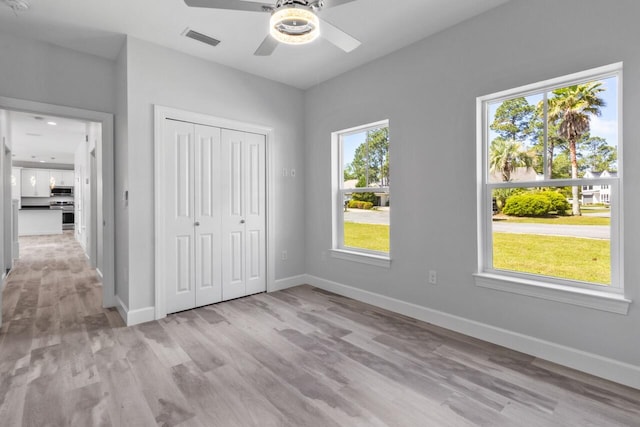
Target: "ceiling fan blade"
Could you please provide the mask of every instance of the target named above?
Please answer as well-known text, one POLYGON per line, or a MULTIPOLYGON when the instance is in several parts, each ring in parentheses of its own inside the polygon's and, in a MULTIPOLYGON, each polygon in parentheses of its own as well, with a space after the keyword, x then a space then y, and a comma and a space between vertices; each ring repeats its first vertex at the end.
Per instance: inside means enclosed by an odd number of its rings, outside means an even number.
POLYGON ((274 8, 274 4, 260 3, 250 1, 238 0, 184 0, 187 6, 192 7, 210 8, 232 10, 262 12, 271 12, 274 8))
POLYGON ((323 7, 324 9, 337 6, 354 1, 355 0, 324 0, 324 5, 323 7))
POLYGON ((348 53, 354 50, 361 45, 361 42, 345 32, 324 20, 320 19, 320 28, 321 36, 323 37, 331 43, 348 53))
POLYGON ((254 54, 256 56, 268 56, 272 54, 275 49, 278 45, 278 41, 271 36, 272 35, 267 35, 263 41, 254 54))

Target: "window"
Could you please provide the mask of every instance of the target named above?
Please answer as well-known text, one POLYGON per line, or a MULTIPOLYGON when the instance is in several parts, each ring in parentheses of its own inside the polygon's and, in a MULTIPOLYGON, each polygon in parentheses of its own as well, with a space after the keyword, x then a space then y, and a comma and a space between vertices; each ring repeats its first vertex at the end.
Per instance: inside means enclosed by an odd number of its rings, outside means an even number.
POLYGON ((332 133, 334 199, 333 208, 333 256, 383 266, 389 266, 390 240, 390 201, 389 126, 388 121, 382 121, 332 133))
POLYGON ((626 312, 622 276, 622 241, 620 208, 622 199, 621 100, 622 69, 621 63, 561 78, 478 98, 478 157, 479 269, 476 282, 483 286, 589 306, 597 306, 592 297, 623 303, 610 311, 626 312))

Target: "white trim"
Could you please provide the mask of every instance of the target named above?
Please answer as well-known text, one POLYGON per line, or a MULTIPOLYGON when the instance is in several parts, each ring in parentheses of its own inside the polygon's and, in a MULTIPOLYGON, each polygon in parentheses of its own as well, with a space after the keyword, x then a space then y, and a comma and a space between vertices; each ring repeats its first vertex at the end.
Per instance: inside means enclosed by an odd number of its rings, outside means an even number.
POLYGON ((586 83, 590 81, 611 77, 618 74, 623 68, 623 61, 615 63, 554 78, 543 81, 522 86, 482 96, 476 99, 483 102, 489 100, 498 102, 506 100, 515 95, 523 96, 524 97, 544 92, 548 92, 562 87, 567 84, 573 84, 586 83))
POLYGON ((0 97, 0 109, 46 114, 94 122, 101 123, 102 139, 102 146, 100 151, 102 158, 102 175, 99 182, 102 186, 102 210, 98 212, 97 223, 103 224, 103 263, 104 269, 103 292, 103 307, 116 307, 115 292, 115 246, 114 175, 114 114, 90 110, 4 97, 0 97))
POLYGON ((509 277, 503 275, 482 273, 474 275, 476 286, 544 299, 594 309, 626 315, 632 301, 619 294, 576 287, 559 285, 509 277))
POLYGON ((631 364, 522 334, 475 321, 371 292, 313 276, 307 275, 307 283, 313 286, 345 296, 426 322, 460 333, 534 356, 596 376, 635 388, 640 390, 640 366, 631 364))
POLYGON ((154 320, 155 308, 151 306, 138 309, 130 311, 126 304, 117 296, 115 296, 117 303, 116 307, 120 315, 125 322, 127 326, 132 326, 154 320))
POLYGON ((96 268, 96 273, 101 282, 102 282, 104 277, 102 271, 98 268, 96 268))
MULTIPOLYGON (((271 176, 273 161, 272 146, 274 142, 275 134, 273 128, 257 124, 247 123, 159 105, 154 105, 154 182, 162 182, 161 178, 162 170, 157 166, 163 163, 163 150, 161 150, 165 120, 170 119, 191 123, 264 135, 266 150, 265 160, 267 217, 266 222, 266 268, 267 272, 266 283, 266 290, 274 289, 275 283, 275 231, 274 206, 271 199, 275 193, 274 188, 274 180, 271 176)), ((163 255, 160 245, 155 244, 154 252, 155 292, 155 320, 166 317, 166 284, 161 270, 163 255)), ((155 230, 154 239, 157 240, 165 233, 162 221, 163 217, 160 206, 164 206, 165 195, 162 186, 155 184, 154 195, 154 226, 155 230)))
POLYGON ((271 287, 269 287, 267 292, 274 292, 300 285, 305 284, 308 277, 304 274, 301 275, 293 276, 287 278, 275 280, 275 281, 271 287))
POLYGON ((353 250, 353 251, 342 249, 331 249, 329 252, 332 258, 340 259, 353 262, 357 262, 374 266, 389 268, 391 267, 391 260, 389 256, 380 255, 367 253, 363 251, 353 250))

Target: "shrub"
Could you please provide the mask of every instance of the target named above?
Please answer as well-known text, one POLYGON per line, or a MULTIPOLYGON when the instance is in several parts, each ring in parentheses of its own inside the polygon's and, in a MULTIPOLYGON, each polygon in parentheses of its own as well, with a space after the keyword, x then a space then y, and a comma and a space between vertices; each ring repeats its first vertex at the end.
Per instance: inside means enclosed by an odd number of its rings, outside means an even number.
POLYGON ((361 209, 365 209, 367 210, 372 209, 373 205, 371 202, 352 200, 351 199, 348 203, 348 207, 351 208, 361 209))
POLYGON ((503 214, 522 217, 523 216, 543 216, 548 214, 551 210, 552 205, 548 197, 542 194, 536 193, 526 193, 512 196, 508 198, 503 209, 503 214))
POLYGON ((377 198, 375 194, 371 192, 365 192, 363 193, 353 193, 351 199, 356 201, 360 201, 369 202, 373 205, 377 203, 377 198))
POLYGON ((571 207, 569 203, 564 195, 557 191, 549 190, 543 190, 538 193, 548 198, 551 204, 551 207, 550 211, 555 211, 559 215, 564 215, 571 207))

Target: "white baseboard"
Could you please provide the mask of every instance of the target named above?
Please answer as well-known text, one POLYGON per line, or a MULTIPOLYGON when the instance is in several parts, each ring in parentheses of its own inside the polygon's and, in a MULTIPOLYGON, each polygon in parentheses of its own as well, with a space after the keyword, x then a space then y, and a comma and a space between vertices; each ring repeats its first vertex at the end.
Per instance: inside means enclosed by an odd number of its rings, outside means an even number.
POLYGON ((273 292, 285 289, 307 283, 308 276, 304 274, 302 275, 293 276, 283 279, 279 279, 274 282, 273 286, 268 289, 268 292, 273 292))
POLYGON ((633 365, 613 359, 536 338, 450 314, 349 286, 310 275, 306 275, 304 281, 297 282, 307 284, 420 320, 479 339, 499 345, 606 379, 635 388, 640 390, 640 366, 633 365))
POLYGON ((125 322, 127 326, 131 326, 146 322, 151 321, 155 319, 155 311, 154 307, 147 307, 139 309, 134 310, 130 310, 124 302, 116 295, 116 307, 120 315, 125 322))

